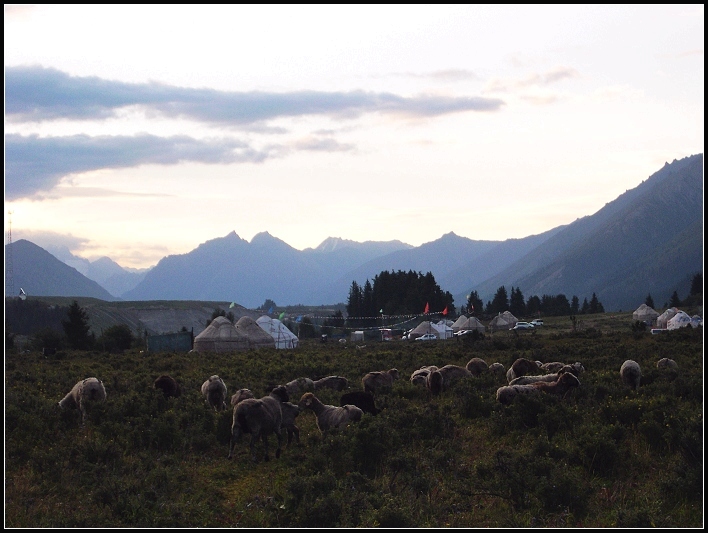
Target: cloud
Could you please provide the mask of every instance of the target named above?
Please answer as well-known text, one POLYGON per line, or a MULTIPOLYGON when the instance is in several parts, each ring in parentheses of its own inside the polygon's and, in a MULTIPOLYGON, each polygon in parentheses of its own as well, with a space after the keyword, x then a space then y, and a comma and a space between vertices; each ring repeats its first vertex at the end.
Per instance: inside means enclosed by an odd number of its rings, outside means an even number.
POLYGON ((361 91, 338 92, 296 91, 285 93, 253 92, 230 92, 207 89, 184 88, 155 83, 132 84, 93 77, 75 77, 55 69, 36 66, 16 66, 5 69, 5 101, 7 119, 13 121, 43 121, 61 118, 79 120, 103 119, 114 116, 119 109, 134 105, 170 118, 185 118, 211 124, 246 125, 277 118, 310 115, 324 115, 337 118, 351 118, 367 113, 392 113, 416 116, 434 116, 465 111, 498 111, 505 102, 497 98, 425 96, 404 97, 390 93, 377 93, 361 91))
POLYGON ((421 79, 430 79, 439 81, 450 82, 473 81, 477 81, 481 79, 473 71, 462 69, 445 69, 424 73, 413 73, 411 72, 395 73, 395 76, 416 78, 421 79))
POLYGON ((298 140, 293 145, 297 150, 320 151, 332 152, 349 151, 356 149, 353 144, 342 144, 331 138, 320 139, 312 137, 298 140))
POLYGON ((272 155, 270 151, 259 151, 242 142, 228 139, 217 139, 199 140, 186 136, 160 137, 146 134, 133 136, 96 136, 78 135, 63 137, 40 137, 36 135, 23 136, 9 133, 5 138, 5 196, 7 200, 29 197, 38 192, 52 190, 65 175, 107 168, 124 168, 147 164, 175 164, 186 161, 209 163, 260 162, 272 155))
POLYGON ((580 77, 580 74, 574 69, 570 67, 557 67, 544 73, 535 73, 530 75, 525 78, 512 80, 507 79, 503 80, 497 79, 491 80, 486 88, 486 92, 509 92, 521 90, 534 87, 543 87, 551 85, 567 79, 572 79, 580 77))

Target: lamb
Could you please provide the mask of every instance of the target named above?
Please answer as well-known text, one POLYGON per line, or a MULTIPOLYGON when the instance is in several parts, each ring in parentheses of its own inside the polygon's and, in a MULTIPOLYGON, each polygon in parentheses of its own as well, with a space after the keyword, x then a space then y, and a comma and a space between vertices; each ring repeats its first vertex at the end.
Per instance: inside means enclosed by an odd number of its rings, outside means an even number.
POLYGON ((106 393, 103 382, 94 377, 90 377, 76 383, 68 394, 63 399, 58 402, 59 407, 63 409, 70 408, 78 408, 82 416, 82 423, 85 422, 87 414, 86 409, 87 402, 102 401, 106 400, 106 393))
POLYGON ((216 411, 221 411, 226 409, 227 387, 221 378, 217 375, 212 375, 209 379, 204 382, 201 387, 201 392, 205 397, 207 404, 213 406, 216 411))
POLYGON ((620 369, 620 374, 622 381, 625 385, 631 386, 635 390, 639 388, 641 377, 641 370, 639 364, 632 360, 626 360, 622 365, 620 369))
POLYGON ((428 389, 432 394, 436 395, 449 389, 452 384, 463 378, 473 376, 470 371, 463 367, 455 365, 446 365, 441 368, 430 373, 428 377, 427 386, 428 389))
POLYGON ((496 395, 497 401, 504 405, 508 405, 513 401, 515 397, 521 394, 531 394, 543 392, 560 396, 564 396, 573 388, 578 387, 580 383, 577 377, 570 373, 562 373, 555 382, 539 382, 523 385, 510 385, 501 387, 497 390, 496 395))
POLYGON ((328 376, 314 381, 314 389, 319 390, 325 388, 329 388, 337 391, 341 391, 347 388, 349 384, 347 379, 343 377, 337 376, 328 376))
POLYGON ((672 359, 668 358, 661 358, 657 363, 657 368, 661 370, 677 371, 678 367, 677 363, 672 359))
POLYGON ((363 391, 352 391, 342 395, 340 399, 340 406, 350 405, 354 405, 360 408, 365 413, 375 415, 379 413, 380 409, 376 408, 373 395, 369 392, 363 391))
POLYGON ((466 364, 465 368, 470 371, 473 376, 478 376, 487 371, 488 367, 487 363, 481 358, 474 357, 466 364))
POLYGON ((242 434, 251 433, 250 448, 252 460, 257 463, 257 457, 255 451, 255 444, 257 440, 262 439, 264 444, 264 461, 269 461, 269 449, 268 436, 275 432, 277 439, 276 459, 280 457, 283 438, 281 429, 283 420, 281 404, 289 399, 284 388, 276 387, 271 394, 260 399, 252 398, 246 398, 237 403, 233 411, 233 416, 231 436, 228 459, 232 459, 235 445, 240 439, 242 434))
POLYGON ((363 410, 354 405, 347 405, 339 407, 323 404, 313 393, 309 392, 303 395, 298 405, 302 409, 310 409, 315 413, 318 428, 322 434, 326 434, 329 429, 344 427, 351 422, 356 422, 360 421, 363 415, 363 410))
MULTIPOLYGON (((300 440, 299 436, 300 432, 299 428, 295 425, 295 419, 300 413, 299 407, 295 404, 289 402, 289 397, 284 386, 281 385, 271 390, 271 395, 275 394, 281 402, 280 406, 282 414, 281 428, 286 430, 288 438, 287 443, 289 447, 292 442, 294 436, 296 441, 299 445, 300 440)), ((242 388, 237 391, 231 398, 231 404, 235 407, 243 400, 255 398, 254 394, 250 389, 242 388)))
POLYGON ((179 397, 181 394, 181 388, 177 382, 172 376, 166 375, 162 375, 155 379, 154 384, 154 388, 157 390, 161 390, 166 398, 173 397, 179 397))
POLYGON ((297 396, 304 392, 315 391, 315 385, 312 379, 305 377, 301 377, 286 383, 285 387, 287 392, 291 396, 297 396))
POLYGON ((539 369, 539 365, 534 361, 523 358, 518 358, 512 365, 507 372, 507 380, 509 383, 514 379, 521 376, 537 373, 539 369))
POLYGON ((427 386, 427 382, 429 374, 433 371, 438 370, 438 366, 432 365, 430 366, 424 366, 419 369, 415 370, 411 375, 410 380, 412 384, 427 386))
POLYGON ((384 372, 380 371, 368 372, 362 379, 362 383, 364 390, 373 394, 391 389, 393 385, 393 381, 400 377, 398 369, 393 368, 384 372))

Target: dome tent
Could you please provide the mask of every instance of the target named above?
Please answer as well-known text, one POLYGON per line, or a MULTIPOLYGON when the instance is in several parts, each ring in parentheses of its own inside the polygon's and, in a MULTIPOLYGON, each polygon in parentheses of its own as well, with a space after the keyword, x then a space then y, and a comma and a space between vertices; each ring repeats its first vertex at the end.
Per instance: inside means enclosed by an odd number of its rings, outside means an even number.
POLYGON ((632 316, 633 320, 645 322, 650 325, 659 317, 659 313, 649 306, 647 304, 643 303, 634 311, 632 316))
POLYGON ((439 331, 433 327, 432 322, 428 321, 423 321, 415 328, 411 331, 409 335, 409 339, 413 340, 426 334, 435 334, 440 339, 440 331, 439 331))
POLYGON ((247 337, 241 332, 226 318, 222 316, 217 316, 194 340, 193 350, 197 352, 221 352, 244 351, 249 348, 249 342, 247 337))
POLYGON ((280 320, 263 315, 259 318, 256 321, 259 327, 273 338, 276 349, 293 349, 297 347, 299 342, 297 336, 284 325, 280 320))
POLYGON ((675 316, 678 311, 677 307, 673 307, 665 310, 656 320, 656 327, 662 329, 666 329, 668 324, 669 320, 675 316))
POLYGON ((236 329, 245 335, 248 339, 249 347, 255 349, 260 348, 275 347, 275 341, 273 337, 262 329, 254 319, 248 316, 244 316, 239 319, 235 325, 236 329))
POLYGON ((452 325, 453 332, 463 331, 466 330, 473 331, 475 330, 481 333, 484 333, 486 328, 485 328, 484 324, 475 317, 470 317, 468 318, 463 315, 452 325))
POLYGON ((691 325, 691 318, 688 314, 683 311, 678 311, 667 323, 667 330, 673 330, 677 329, 691 325))

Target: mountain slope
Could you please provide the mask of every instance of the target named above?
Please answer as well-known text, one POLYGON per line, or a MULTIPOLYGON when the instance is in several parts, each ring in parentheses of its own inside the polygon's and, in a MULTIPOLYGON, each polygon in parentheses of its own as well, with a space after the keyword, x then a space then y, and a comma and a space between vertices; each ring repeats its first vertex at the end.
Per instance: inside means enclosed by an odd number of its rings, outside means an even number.
MULTIPOLYGON (((114 301, 118 299, 94 281, 89 279, 74 268, 67 265, 42 248, 23 238, 6 246, 5 255, 7 260, 8 254, 7 246, 11 246, 13 291, 18 294, 21 287, 29 295, 54 296, 91 297, 107 301, 114 301)), ((8 263, 6 259, 6 271, 5 292, 9 295, 8 263)))

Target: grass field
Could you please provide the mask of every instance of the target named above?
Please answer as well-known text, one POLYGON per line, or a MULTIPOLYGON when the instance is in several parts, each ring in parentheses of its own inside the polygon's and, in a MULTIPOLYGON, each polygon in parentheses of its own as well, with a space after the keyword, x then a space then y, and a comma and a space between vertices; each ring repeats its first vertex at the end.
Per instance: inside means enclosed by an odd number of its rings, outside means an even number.
MULTIPOLYGON (((499 332, 469 344, 454 340, 430 342, 400 341, 368 343, 365 348, 306 340, 294 351, 266 349, 224 354, 144 353, 137 349, 118 354, 66 350, 48 358, 38 353, 5 353, 5 527, 674 527, 703 527, 703 331, 687 329, 658 335, 632 330, 631 313, 581 317, 574 332, 569 317, 545 318, 545 326, 532 334, 499 332), (323 438, 310 411, 300 413, 301 443, 285 449, 279 459, 253 464, 248 449, 248 437, 238 444, 232 461, 227 460, 232 411, 218 413, 206 406, 198 388, 213 373, 223 377, 230 394, 244 386, 263 396, 268 387, 300 377, 345 376, 355 390, 366 371, 398 368, 402 376, 390 391, 375 400, 383 412, 323 438), (495 391, 506 381, 489 373, 465 380, 436 398, 407 379, 421 365, 466 364, 472 356, 509 366, 518 356, 541 361, 582 362, 581 386, 564 399, 546 395, 523 397, 506 407, 495 402, 495 391), (79 379, 94 375, 104 382, 108 396, 105 403, 92 405, 84 427, 77 411, 60 412, 57 403, 79 379), (644 374, 637 392, 621 384, 618 370, 625 359, 637 360, 644 374), (163 372, 173 375, 185 389, 181 397, 166 399, 152 387, 152 381, 163 372), (678 374, 659 372, 655 362, 666 356, 678 362, 678 374)), ((317 393, 324 402, 338 405, 339 392, 317 393)))

